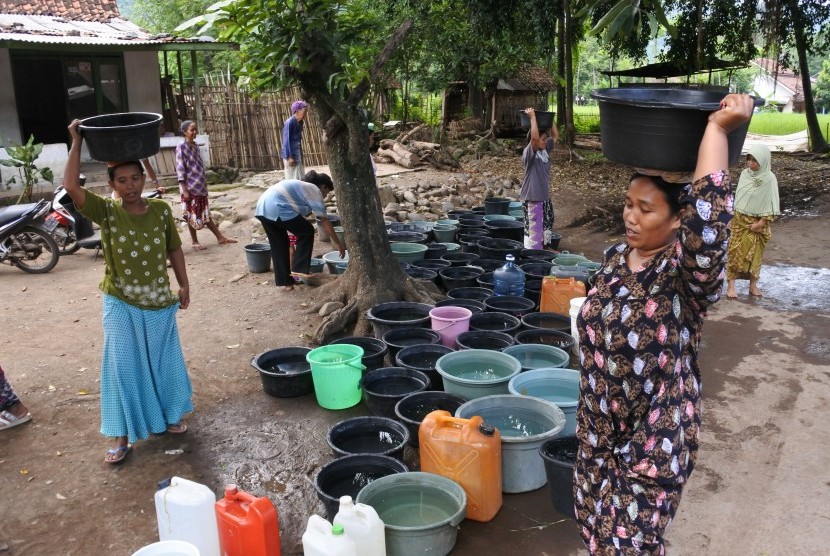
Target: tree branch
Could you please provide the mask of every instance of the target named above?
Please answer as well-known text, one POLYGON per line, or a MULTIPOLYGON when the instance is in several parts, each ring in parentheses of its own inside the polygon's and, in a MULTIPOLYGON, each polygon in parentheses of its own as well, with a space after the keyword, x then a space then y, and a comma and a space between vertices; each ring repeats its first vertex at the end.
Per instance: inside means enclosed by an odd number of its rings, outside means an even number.
POLYGON ((406 37, 411 30, 413 25, 413 18, 406 18, 391 36, 371 68, 369 73, 369 77, 364 79, 354 90, 350 96, 349 103, 358 104, 368 92, 371 82, 375 81, 385 65, 406 37))

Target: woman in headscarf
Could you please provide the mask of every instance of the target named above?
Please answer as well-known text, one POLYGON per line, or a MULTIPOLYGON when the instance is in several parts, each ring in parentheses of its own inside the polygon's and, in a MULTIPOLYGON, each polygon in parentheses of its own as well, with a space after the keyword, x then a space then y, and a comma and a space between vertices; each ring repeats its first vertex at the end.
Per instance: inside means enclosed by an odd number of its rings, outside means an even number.
POLYGON ((302 100, 297 100, 291 104, 292 116, 285 120, 283 128, 281 156, 283 160, 285 179, 289 179, 302 180, 306 172, 302 150, 302 144, 303 124, 308 112, 308 104, 302 100))
POLYGON ((761 144, 750 147, 747 156, 747 167, 741 174, 735 195, 734 216, 730 224, 731 234, 727 255, 727 298, 737 298, 734 281, 738 279, 749 279, 749 296, 761 297, 762 293, 757 284, 759 278, 765 246, 772 236, 770 223, 780 214, 779 194, 777 180, 770 168, 771 154, 769 149, 761 144))

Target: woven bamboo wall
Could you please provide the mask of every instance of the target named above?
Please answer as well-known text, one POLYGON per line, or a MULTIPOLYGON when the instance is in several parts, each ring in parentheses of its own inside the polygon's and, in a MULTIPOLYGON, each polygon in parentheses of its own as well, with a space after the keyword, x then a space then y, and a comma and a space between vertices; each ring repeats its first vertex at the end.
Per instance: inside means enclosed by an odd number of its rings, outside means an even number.
MULTIPOLYGON (((284 121, 291 115, 290 104, 301 97, 299 88, 291 88, 280 91, 263 93, 255 98, 231 84, 213 82, 209 79, 200 89, 204 129, 199 132, 210 134, 210 152, 212 165, 259 171, 284 169, 280 153, 282 145, 282 129, 284 121)), ((308 167, 327 164, 322 138, 320 121, 312 106, 304 122, 303 143, 304 165, 308 167)), ((191 114, 195 104, 192 91, 185 91, 185 97, 191 114)))

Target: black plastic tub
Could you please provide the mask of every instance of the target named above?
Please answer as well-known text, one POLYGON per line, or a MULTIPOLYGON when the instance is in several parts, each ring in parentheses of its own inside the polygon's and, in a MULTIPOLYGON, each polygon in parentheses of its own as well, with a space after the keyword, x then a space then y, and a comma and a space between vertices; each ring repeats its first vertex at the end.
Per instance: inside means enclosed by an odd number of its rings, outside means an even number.
POLYGON ((439 358, 454 351, 453 349, 440 344, 430 344, 428 345, 416 345, 403 348, 397 354, 395 359, 396 365, 420 371, 426 374, 431 380, 430 390, 444 390, 443 379, 436 369, 436 363, 439 358))
POLYGON ((259 371, 263 387, 265 393, 275 397, 296 397, 309 394, 314 391, 310 365, 306 359, 306 355, 312 350, 305 347, 287 347, 267 351, 253 358, 251 365, 259 371))
POLYGON ((450 298, 436 303, 435 307, 450 306, 461 307, 469 309, 473 313, 479 313, 485 311, 485 307, 482 301, 471 299, 456 298, 458 299, 450 298))
MULTIPOLYGON (((555 114, 555 112, 541 111, 535 111, 535 113, 537 124, 537 128, 541 131, 549 130, 553 125, 555 114)), ((531 125, 529 117, 523 110, 519 110, 520 125, 524 128, 529 129, 531 125)))
POLYGON ((387 346, 383 341, 372 337, 355 336, 351 337, 345 337, 331 341, 329 344, 347 344, 359 346, 363 349, 364 355, 361 360, 362 364, 366 367, 364 374, 368 371, 382 367, 384 364, 384 359, 387 353, 387 346))
POLYGON ((160 142, 159 127, 163 119, 160 114, 141 112, 129 112, 95 116, 83 119, 79 126, 79 132, 83 136, 91 157, 96 160, 103 161, 125 161, 140 160, 154 155, 160 151, 160 142))
POLYGON ((494 286, 494 271, 488 271, 490 272, 485 272, 478 277, 477 281, 480 287, 492 290, 494 286))
POLYGON ((467 287, 477 287, 477 283, 476 279, 483 273, 483 270, 477 267, 469 266, 453 266, 439 271, 443 287, 448 291, 453 289, 467 287))
POLYGON ((484 199, 485 215, 507 215, 509 211, 509 205, 512 199, 497 197, 492 197, 494 198, 484 199))
POLYGON ((433 259, 424 259, 415 261, 411 263, 411 267, 423 268, 436 271, 437 272, 452 265, 450 262, 439 258, 433 259))
POLYGON ((515 344, 514 339, 509 333, 487 330, 472 330, 459 334, 456 339, 457 349, 483 349, 500 351, 515 344))
POLYGON ((526 297, 520 296, 493 296, 485 299, 483 301, 488 311, 507 313, 520 319, 526 314, 534 311, 535 307, 535 303, 526 297))
POLYGON ((405 273, 409 276, 416 279, 423 280, 435 283, 437 282, 438 274, 435 270, 417 267, 411 267, 407 269, 406 268, 405 273))
POLYGON ((395 419, 394 407, 400 399, 410 394, 426 390, 430 383, 429 377, 422 372, 402 367, 384 367, 367 372, 360 382, 364 404, 372 415, 395 419))
POLYGON ((396 473, 404 473, 409 471, 408 467, 399 460, 383 455, 360 454, 340 457, 322 466, 315 478, 314 483, 318 498, 322 501, 325 507, 328 520, 332 522, 339 510, 340 497, 346 495, 351 496, 354 500, 362 488, 376 479, 396 473))
POLYGON ((468 400, 460 396, 440 391, 424 391, 406 396, 395 405, 395 417, 410 430, 410 445, 417 448, 419 444, 418 434, 420 425, 424 418, 430 413, 437 410, 444 410, 454 416, 457 409, 468 400))
POLYGON ((389 231, 387 234, 389 242, 397 242, 412 243, 425 244, 427 240, 427 236, 425 233, 410 231, 389 231))
POLYGON ((427 250, 424 254, 424 259, 433 260, 439 260, 443 255, 447 254, 447 246, 443 244, 439 243, 431 243, 427 245, 427 250))
POLYGON ((552 262, 540 261, 537 262, 531 262, 520 265, 520 269, 525 272, 526 277, 542 280, 545 276, 551 276, 552 262))
POLYGON ((485 311, 485 312, 474 314, 470 317, 470 330, 490 330, 511 333, 519 329, 521 325, 520 319, 512 315, 506 313, 485 311))
POLYGON ((558 250, 560 242, 563 236, 557 232, 553 231, 551 233, 550 248, 554 250, 558 250))
POLYGON ((478 240, 482 238, 480 236, 460 235, 458 239, 458 242, 461 247, 461 251, 466 254, 473 254, 478 255, 479 251, 478 246, 478 240))
POLYGON ((465 266, 471 264, 475 264, 479 257, 477 254, 471 253, 462 253, 454 252, 452 253, 448 253, 441 257, 441 260, 448 261, 452 267, 465 266))
POLYGON ((486 259, 480 257, 474 264, 482 268, 487 272, 491 272, 497 269, 502 267, 506 261, 497 259, 486 259))
POLYGON ((547 250, 530 249, 524 248, 521 254, 522 259, 529 259, 547 261, 553 261, 554 257, 559 253, 547 250))
POLYGON ((556 438, 545 441, 540 447, 539 451, 544 463, 551 502, 555 510, 565 516, 575 520, 574 509, 573 486, 573 472, 579 448, 579 440, 575 437, 568 437, 556 438))
POLYGON ((527 329, 541 329, 556 330, 565 332, 569 332, 571 328, 570 316, 552 312, 533 312, 525 315, 521 318, 523 326, 527 329))
POLYGON ((542 279, 535 279, 531 278, 526 280, 525 285, 525 291, 524 296, 532 301, 538 306, 540 302, 540 298, 542 283, 542 279))
MULTIPOLYGON (((592 90, 591 96, 599 101, 603 154, 610 160, 630 166, 668 171, 693 171, 696 165, 699 146, 708 122, 709 113, 719 110, 724 93, 697 89, 624 87, 592 90)), ((729 166, 734 165, 740 156, 750 121, 728 133, 729 166)), ((756 106, 764 105, 763 99, 755 99, 756 106)))
POLYGON ((372 454, 389 456, 402 461, 404 449, 409 440, 409 430, 399 422, 393 419, 375 416, 363 416, 346 419, 336 424, 329 429, 326 439, 329 446, 336 457, 354 454, 372 454))
POLYGON ((383 303, 373 306, 367 313, 367 318, 372 324, 375 337, 380 339, 388 331, 395 328, 426 327, 430 321, 429 312, 434 306, 422 303, 401 301, 383 303))
POLYGON ((417 327, 411 328, 399 328, 391 329, 383 335, 382 341, 386 344, 391 361, 395 361, 398 352, 405 347, 428 344, 437 344, 441 342, 441 337, 439 333, 434 331, 429 328, 417 327))
POLYGON ((490 237, 507 239, 522 242, 524 237, 524 223, 516 221, 497 220, 495 221, 486 222, 486 228, 490 233, 490 237))
POLYGON ((561 331, 541 328, 539 329, 530 329, 521 331, 515 334, 515 340, 517 344, 541 344, 554 346, 570 353, 575 342, 573 337, 568 333, 561 331))
POLYGON ((466 209, 455 209, 447 212, 447 218, 457 220, 463 215, 467 215, 476 214, 472 210, 466 209))
POLYGON ((516 258, 520 258, 523 245, 520 241, 516 241, 508 239, 498 238, 481 238, 477 243, 479 256, 482 258, 505 260, 507 255, 512 255, 516 258))
POLYGON ((460 287, 448 291, 447 293, 448 297, 455 299, 469 299, 481 301, 490 297, 494 294, 492 289, 477 287, 460 287))

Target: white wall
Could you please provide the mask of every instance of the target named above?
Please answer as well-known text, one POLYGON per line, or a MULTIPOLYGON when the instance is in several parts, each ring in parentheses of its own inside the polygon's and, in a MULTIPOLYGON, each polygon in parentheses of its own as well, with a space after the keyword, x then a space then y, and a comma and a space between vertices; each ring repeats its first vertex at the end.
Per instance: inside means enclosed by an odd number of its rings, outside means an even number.
POLYGON ((17 143, 21 142, 20 128, 17 111, 12 74, 9 49, 0 49, 0 133, 4 139, 8 139, 17 143))
POLYGON ((136 112, 144 112, 161 113, 162 105, 158 59, 157 53, 152 51, 137 52, 127 51, 124 55, 124 63, 128 93, 128 103, 129 111, 136 112))

